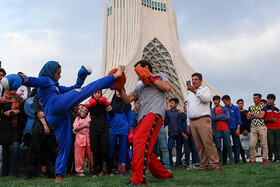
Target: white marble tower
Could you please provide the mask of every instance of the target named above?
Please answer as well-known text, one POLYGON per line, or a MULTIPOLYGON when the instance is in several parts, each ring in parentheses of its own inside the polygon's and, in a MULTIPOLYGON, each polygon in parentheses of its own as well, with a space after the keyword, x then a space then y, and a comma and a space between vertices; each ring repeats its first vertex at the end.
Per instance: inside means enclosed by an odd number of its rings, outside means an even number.
MULTIPOLYGON (((186 87, 186 80, 191 80, 191 76, 195 71, 186 60, 180 48, 177 27, 177 22, 176 13, 171 6, 171 0, 158 0, 154 1, 148 0, 111 0, 110 3, 106 3, 104 7, 104 33, 103 52, 102 69, 101 76, 107 75, 110 70, 121 64, 126 65, 126 70, 127 82, 125 86, 127 92, 129 92, 136 87, 138 79, 133 67, 136 62, 142 59, 145 59, 151 62, 154 72, 163 72, 167 75, 172 87, 171 91, 168 93, 169 97, 179 97, 181 109, 188 94, 186 87)), ((204 80, 203 86, 208 86, 211 90, 213 95, 220 95, 218 91, 206 81, 204 80)), ((106 90, 104 94, 108 97, 112 95, 110 90, 106 90)))

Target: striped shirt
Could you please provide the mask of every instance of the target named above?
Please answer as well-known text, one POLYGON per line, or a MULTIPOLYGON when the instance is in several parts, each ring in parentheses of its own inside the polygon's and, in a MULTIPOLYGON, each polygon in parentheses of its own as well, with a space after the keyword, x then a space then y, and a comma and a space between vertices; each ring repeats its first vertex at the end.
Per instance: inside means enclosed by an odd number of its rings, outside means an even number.
MULTIPOLYGON (((257 106, 253 105, 249 107, 248 112, 251 112, 253 114, 259 114, 263 111, 267 112, 267 111, 266 107, 262 106, 263 105, 257 106)), ((264 119, 260 119, 254 118, 255 119, 251 120, 251 127, 254 127, 265 126, 265 124, 264 119)))

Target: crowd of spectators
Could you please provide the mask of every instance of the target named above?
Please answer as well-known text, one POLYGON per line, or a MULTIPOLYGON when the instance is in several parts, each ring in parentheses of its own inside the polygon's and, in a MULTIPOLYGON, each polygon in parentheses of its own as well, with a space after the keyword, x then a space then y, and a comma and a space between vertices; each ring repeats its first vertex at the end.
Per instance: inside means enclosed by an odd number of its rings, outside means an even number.
MULTIPOLYGON (((117 174, 124 175, 130 167, 133 148, 132 144, 134 131, 137 127, 138 115, 138 101, 134 101, 134 107, 123 102, 118 91, 115 91, 112 101, 108 102, 99 89, 85 105, 80 104, 72 110, 71 115, 72 133, 71 148, 66 171, 70 175, 85 176, 83 167, 86 162, 94 177, 106 174, 112 175, 117 174), (91 163, 99 163, 94 165, 91 163)), ((259 144, 262 149, 263 158, 262 163, 279 162, 280 134, 279 110, 275 105, 276 95, 268 94, 265 101, 260 93, 254 93, 253 98, 254 104, 250 106, 248 110, 244 109, 244 100, 239 99, 234 106, 229 95, 220 96, 216 95, 212 97, 213 105, 211 109, 211 120, 212 128, 211 133, 219 161, 219 165, 232 164, 239 164, 241 158, 243 163, 256 163, 255 154, 259 144)), ((4 90, 0 83, 0 173, 2 177, 10 175, 10 160, 12 160, 12 176, 19 176, 19 160, 22 146, 28 148, 26 167, 26 179, 31 179, 37 176, 39 166, 41 175, 51 178, 55 177, 55 162, 58 148, 54 131, 45 119, 44 114, 40 105, 36 89, 32 89, 22 86, 16 91, 4 90), (12 156, 10 156, 10 147, 12 147, 12 156), (41 161, 38 166, 38 159, 41 161)), ((189 119, 187 108, 187 101, 185 101, 183 110, 178 109, 179 98, 172 98, 167 101, 164 122, 160 131, 153 151, 160 159, 164 167, 169 171, 177 167, 189 169, 195 168, 206 169, 201 167, 201 153, 201 145, 196 145, 192 130, 188 127, 196 121, 201 117, 189 119)), ((0 81, 6 74, 5 70, 0 68, 0 81)))

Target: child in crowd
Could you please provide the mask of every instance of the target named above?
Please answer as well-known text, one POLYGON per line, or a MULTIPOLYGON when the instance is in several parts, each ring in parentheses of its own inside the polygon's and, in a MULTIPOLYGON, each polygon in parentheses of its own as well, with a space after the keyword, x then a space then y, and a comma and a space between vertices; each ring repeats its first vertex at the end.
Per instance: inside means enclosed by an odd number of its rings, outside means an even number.
POLYGON ((170 102, 170 107, 171 109, 166 111, 165 115, 164 124, 168 126, 168 147, 169 153, 170 165, 173 166, 173 159, 172 151, 176 144, 176 167, 180 167, 178 166, 182 165, 181 158, 182 160, 182 139, 183 139, 181 134, 182 134, 180 130, 180 114, 178 109, 177 108, 177 107, 179 103, 179 99, 177 98, 172 98, 168 101, 170 102))
POLYGON ((131 137, 132 139, 134 135, 134 129, 132 126, 131 109, 131 105, 129 104, 125 104, 122 100, 118 91, 115 91, 115 93, 112 99, 111 105, 112 105, 113 110, 115 113, 114 117, 110 116, 109 114, 107 115, 109 124, 110 146, 110 154, 112 158, 112 156, 118 139, 119 143, 119 154, 118 165, 118 169, 117 173, 123 175, 125 174, 126 153, 127 147, 127 141, 128 139, 131 143, 132 142, 131 137), (129 136, 127 135, 132 134, 129 136))
POLYGON ((93 178, 100 176, 107 172, 111 176, 113 176, 110 156, 109 145, 109 128, 107 120, 107 111, 110 115, 114 115, 112 108, 106 97, 102 97, 102 92, 99 90, 93 94, 91 99, 85 104, 85 108, 89 110, 91 118, 90 129, 90 142, 91 150, 92 154, 93 172, 94 173, 93 178), (102 172, 103 164, 103 157, 107 167, 104 167, 104 172, 102 172))
POLYGON ((84 114, 86 113, 83 109, 84 105, 80 104, 78 107, 78 112, 80 115, 85 117, 77 117, 74 122, 73 127, 74 131, 78 134, 76 134, 75 147, 75 169, 77 173, 77 176, 85 176, 84 173, 83 169, 85 156, 85 151, 87 154, 88 158, 90 158, 91 157, 90 144, 89 134, 89 130, 91 119, 88 115, 84 114))

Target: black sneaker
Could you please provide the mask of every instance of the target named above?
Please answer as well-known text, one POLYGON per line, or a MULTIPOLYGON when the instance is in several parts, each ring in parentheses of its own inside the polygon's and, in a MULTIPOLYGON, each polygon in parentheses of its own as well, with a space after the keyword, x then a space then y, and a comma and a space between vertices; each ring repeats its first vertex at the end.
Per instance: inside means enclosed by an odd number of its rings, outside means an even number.
POLYGON ((25 180, 31 180, 35 178, 31 175, 26 175, 25 180))
POLYGON ((15 178, 19 177, 19 174, 18 173, 14 173, 13 176, 13 177, 17 177, 15 178))
POLYGON ((47 172, 42 172, 41 175, 41 177, 47 177, 47 172))

